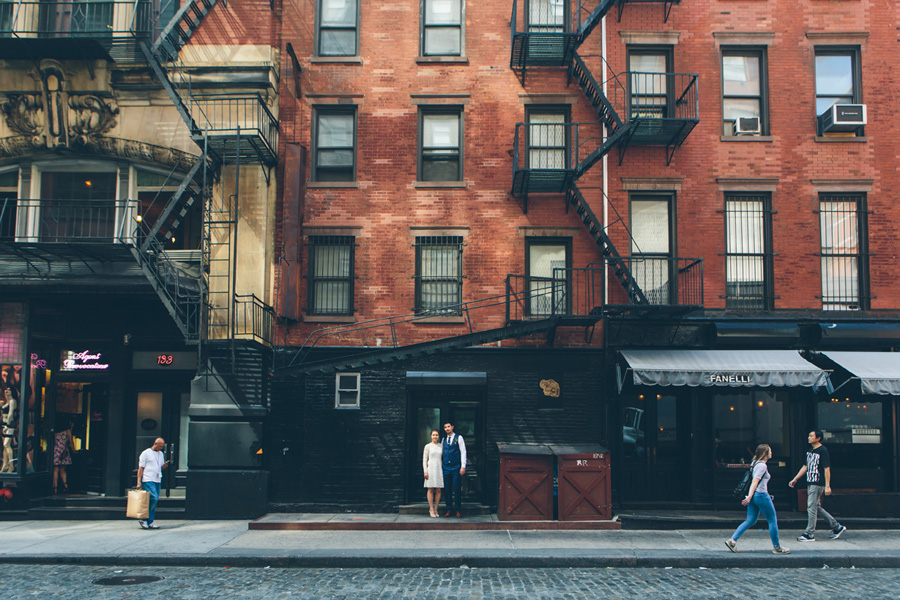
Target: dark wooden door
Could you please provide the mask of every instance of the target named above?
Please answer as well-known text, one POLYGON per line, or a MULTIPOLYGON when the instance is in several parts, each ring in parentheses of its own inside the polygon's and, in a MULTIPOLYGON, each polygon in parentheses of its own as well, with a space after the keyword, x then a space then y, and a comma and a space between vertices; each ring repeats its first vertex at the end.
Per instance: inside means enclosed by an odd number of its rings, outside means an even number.
POLYGON ((685 501, 690 498, 691 472, 690 443, 690 399, 673 395, 642 394, 623 397, 620 403, 620 470, 619 485, 622 504, 646 502, 685 501))

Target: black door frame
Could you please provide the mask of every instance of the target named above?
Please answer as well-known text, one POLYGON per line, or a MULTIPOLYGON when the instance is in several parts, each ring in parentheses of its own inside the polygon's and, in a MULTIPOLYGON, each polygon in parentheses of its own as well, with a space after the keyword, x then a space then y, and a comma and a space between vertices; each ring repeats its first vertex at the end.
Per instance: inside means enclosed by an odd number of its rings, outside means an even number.
POLYGON ((181 394, 190 393, 190 386, 188 382, 165 381, 156 383, 148 382, 135 383, 129 386, 127 394, 128 399, 124 413, 125 425, 123 431, 126 437, 122 446, 125 452, 122 459, 124 489, 132 488, 136 482, 138 465, 136 461, 141 449, 137 448, 137 399, 139 393, 162 393, 162 415, 161 434, 166 442, 165 454, 167 459, 172 461, 174 471, 165 470, 160 493, 164 495, 167 487, 173 489, 186 487, 187 470, 177 470, 179 453, 183 452, 180 436, 180 420, 181 394))
POLYGON ((463 478, 463 500, 467 502, 475 502, 483 504, 485 499, 486 463, 485 418, 486 414, 483 387, 471 386, 430 386, 408 388, 407 400, 406 467, 404 476, 405 482, 405 503, 425 503, 425 494, 421 467, 424 444, 420 446, 416 431, 417 425, 416 412, 418 408, 434 407, 439 409, 441 423, 437 427, 443 439, 443 424, 449 420, 456 426, 454 411, 464 408, 475 409, 475 431, 473 440, 468 432, 456 429, 456 433, 463 435, 467 451, 467 473, 463 478))

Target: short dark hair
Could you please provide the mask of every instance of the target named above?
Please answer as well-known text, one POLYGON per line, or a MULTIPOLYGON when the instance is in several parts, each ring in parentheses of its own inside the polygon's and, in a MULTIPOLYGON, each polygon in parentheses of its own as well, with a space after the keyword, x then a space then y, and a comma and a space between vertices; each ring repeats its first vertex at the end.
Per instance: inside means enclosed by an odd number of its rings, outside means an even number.
POLYGON ((813 430, 812 432, 816 439, 822 440, 824 436, 823 432, 820 430, 813 430))
POLYGON ((451 427, 455 427, 454 423, 452 421, 448 420, 442 425, 447 426, 445 425, 450 425, 451 427))

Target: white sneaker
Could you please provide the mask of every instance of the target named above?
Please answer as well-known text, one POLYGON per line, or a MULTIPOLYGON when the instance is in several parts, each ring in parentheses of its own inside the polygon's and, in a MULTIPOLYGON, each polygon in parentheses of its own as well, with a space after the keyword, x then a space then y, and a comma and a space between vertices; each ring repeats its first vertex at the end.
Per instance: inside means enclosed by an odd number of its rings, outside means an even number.
POLYGON ((148 525, 147 521, 143 520, 139 520, 139 524, 142 529, 150 529, 150 525, 148 525))
POLYGON ((147 526, 148 529, 155 530, 159 529, 161 528, 157 525, 153 523, 152 523, 147 526))

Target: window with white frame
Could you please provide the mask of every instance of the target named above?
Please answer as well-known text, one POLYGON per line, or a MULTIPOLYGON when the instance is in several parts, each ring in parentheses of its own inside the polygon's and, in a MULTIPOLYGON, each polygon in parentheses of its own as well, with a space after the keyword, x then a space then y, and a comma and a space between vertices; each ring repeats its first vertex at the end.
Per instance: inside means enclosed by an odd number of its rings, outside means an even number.
POLYGON ((360 373, 337 373, 335 377, 335 408, 360 408, 360 373))

